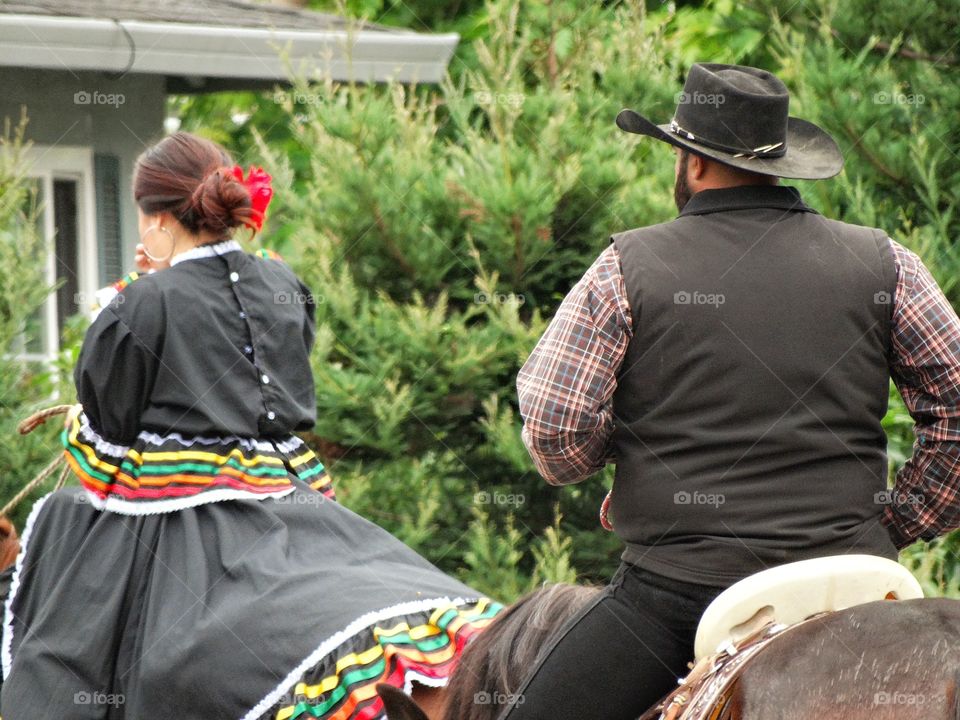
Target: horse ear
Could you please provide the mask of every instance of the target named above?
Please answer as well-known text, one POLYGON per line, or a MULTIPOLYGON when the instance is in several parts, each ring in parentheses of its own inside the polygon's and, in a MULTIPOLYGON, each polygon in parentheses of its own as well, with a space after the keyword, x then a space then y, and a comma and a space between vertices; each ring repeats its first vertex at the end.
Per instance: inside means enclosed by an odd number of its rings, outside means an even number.
POLYGON ((389 720, 429 720, 426 715, 416 703, 401 690, 389 684, 381 683, 375 687, 384 704, 389 720))

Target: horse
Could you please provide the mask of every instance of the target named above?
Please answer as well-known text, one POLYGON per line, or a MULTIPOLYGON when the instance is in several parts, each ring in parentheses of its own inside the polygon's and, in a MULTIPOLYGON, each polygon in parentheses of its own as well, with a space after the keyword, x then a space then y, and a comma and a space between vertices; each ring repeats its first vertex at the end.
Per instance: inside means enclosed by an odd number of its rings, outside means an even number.
POLYGON ((600 593, 600 587, 563 584, 545 586, 528 594, 504 609, 491 624, 475 637, 466 648, 446 687, 440 688, 422 688, 415 684, 412 698, 393 686, 382 684, 376 686, 390 720, 495 720, 514 699, 526 671, 540 662, 558 631, 600 593))
MULTIPOLYGON (((869 602, 818 616, 770 639, 749 662, 727 696, 721 714, 709 716, 729 720, 958 720, 960 709, 960 601, 941 598, 869 602)), ((446 689, 433 692, 429 706, 422 706, 394 687, 378 686, 390 720, 498 720, 507 704, 523 699, 518 695, 529 669, 535 666, 558 632, 599 590, 558 584, 535 591, 508 608, 467 647, 446 689)), ((644 720, 662 717, 663 701, 643 715, 644 720)))
POLYGON ((20 544, 18 535, 15 526, 7 517, 0 515, 0 573, 13 565, 20 550, 20 544))

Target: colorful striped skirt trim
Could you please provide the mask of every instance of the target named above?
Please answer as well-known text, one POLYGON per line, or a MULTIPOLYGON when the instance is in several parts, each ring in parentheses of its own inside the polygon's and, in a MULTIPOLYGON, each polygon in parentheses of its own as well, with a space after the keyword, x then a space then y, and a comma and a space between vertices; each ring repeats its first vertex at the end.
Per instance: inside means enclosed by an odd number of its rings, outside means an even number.
POLYGON ((322 644, 304 663, 309 669, 298 669, 246 716, 247 720, 371 720, 382 716, 384 709, 375 689, 377 684, 386 683, 409 691, 414 681, 432 687, 445 686, 467 642, 494 619, 504 606, 483 598, 474 602, 461 599, 421 601, 388 608, 376 614, 383 618, 379 622, 368 617, 361 618, 353 624, 359 631, 333 650, 330 645, 339 641, 344 632, 322 644))
POLYGON ((84 413, 80 413, 61 436, 66 459, 88 493, 90 501, 95 507, 128 514, 167 512, 225 499, 279 497, 291 492, 291 474, 333 500, 334 492, 323 465, 313 452, 296 436, 272 440, 237 438, 183 437, 176 433, 161 436, 147 431, 141 432, 132 446, 123 446, 105 440, 90 425, 84 413))

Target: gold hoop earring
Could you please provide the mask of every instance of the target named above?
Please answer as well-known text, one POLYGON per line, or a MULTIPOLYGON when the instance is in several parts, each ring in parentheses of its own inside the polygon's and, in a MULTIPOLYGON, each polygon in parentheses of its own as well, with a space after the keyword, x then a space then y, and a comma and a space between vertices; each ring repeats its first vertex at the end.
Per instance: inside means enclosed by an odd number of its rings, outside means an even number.
POLYGON ((155 263, 162 263, 172 259, 175 249, 176 241, 171 232, 161 225, 156 224, 149 227, 140 238, 144 253, 148 259, 155 263), (170 251, 165 257, 161 258, 152 255, 147 248, 145 240, 148 235, 155 230, 158 230, 166 234, 170 240, 171 246, 170 251))

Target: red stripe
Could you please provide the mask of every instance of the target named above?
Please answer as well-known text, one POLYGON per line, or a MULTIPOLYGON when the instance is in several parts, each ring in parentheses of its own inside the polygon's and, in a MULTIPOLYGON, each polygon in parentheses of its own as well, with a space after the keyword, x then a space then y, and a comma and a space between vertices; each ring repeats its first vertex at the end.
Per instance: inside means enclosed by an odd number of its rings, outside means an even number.
POLYGON ((257 486, 248 484, 228 476, 218 475, 213 478, 211 483, 203 486, 182 486, 172 485, 156 488, 141 487, 137 489, 132 489, 120 484, 114 484, 109 491, 103 491, 91 486, 84 477, 80 477, 85 487, 102 499, 109 495, 120 496, 126 499, 136 499, 140 498, 157 499, 173 497, 187 497, 196 495, 214 488, 227 488, 237 489, 257 494, 265 494, 292 487, 289 481, 269 486, 257 486))

